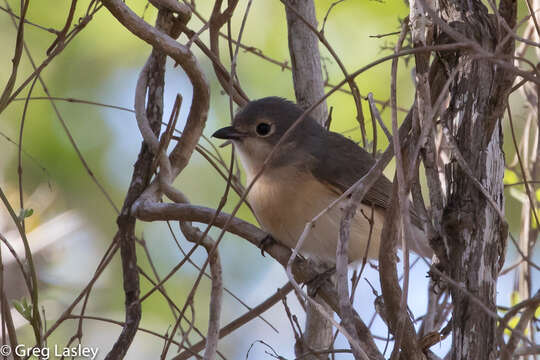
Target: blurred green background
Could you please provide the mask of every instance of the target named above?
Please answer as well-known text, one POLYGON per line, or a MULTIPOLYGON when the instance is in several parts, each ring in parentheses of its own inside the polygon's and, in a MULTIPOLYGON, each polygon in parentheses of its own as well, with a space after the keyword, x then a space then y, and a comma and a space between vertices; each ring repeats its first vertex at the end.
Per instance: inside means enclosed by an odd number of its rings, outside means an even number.
MULTIPOLYGON (((27 221, 29 232, 51 222, 56 223, 58 228, 48 229, 37 241, 47 238, 50 244, 38 253, 41 300, 48 322, 52 323, 91 278, 100 259, 116 231, 116 214, 80 162, 48 100, 31 100, 24 125, 23 148, 27 154, 22 158, 25 207, 36 211, 27 221), (69 220, 57 217, 69 213, 69 220)), ((135 84, 140 70, 150 52, 150 47, 127 31, 103 7, 90 23, 41 74, 53 97, 80 99, 132 108, 135 84)), ((95 176, 111 196, 117 207, 121 207, 141 141, 134 117, 131 112, 94 105, 56 101, 60 113, 95 176)), ((334 6, 325 26, 325 35, 350 72, 390 53, 397 36, 375 38, 370 36, 398 31, 401 19, 409 13, 404 1, 351 1, 334 6)), ((247 242, 227 234, 220 246, 226 287, 251 306, 258 304, 286 282, 285 271, 247 242)), ((281 62, 289 61, 284 7, 278 0, 254 1, 248 17, 242 42, 281 62)), ((280 303, 264 316, 279 330, 279 335, 259 318, 220 342, 220 350, 230 359, 245 358, 250 344, 263 339, 282 356, 293 358, 294 339, 280 303)), ((238 61, 238 78, 251 99, 274 95, 294 99, 291 72, 240 49, 238 61)), ((18 210, 17 145, 24 101, 14 101, 0 116, 0 185, 8 194, 12 205, 18 210)), ((190 164, 174 183, 196 204, 216 208, 226 184, 200 155, 195 153, 190 164)), ((123 321, 123 295, 118 255, 97 283, 88 303, 87 314, 123 321)), ((165 224, 138 223, 137 234, 145 240, 160 276, 164 276, 183 257, 165 224)), ((204 135, 208 136, 230 122, 229 99, 223 94, 208 60, 194 45, 193 48, 212 86, 211 109, 204 135)), ((328 99, 328 106, 333 108, 332 130, 344 133, 356 141, 360 140, 353 98, 338 91, 328 99)), ((176 93, 181 93, 185 99, 177 129, 183 129, 192 89, 183 72, 168 61, 165 95, 165 119, 169 117, 176 93)), ((30 4, 27 19, 46 28, 62 29, 70 2, 35 1, 30 4)), ((155 292, 143 305, 142 327, 164 334, 175 321, 165 300, 155 292)), ((372 92, 377 100, 389 99, 390 62, 376 66, 356 79, 362 95, 372 92)), ((107 353, 121 327, 88 319, 84 324, 83 344, 99 346, 99 360, 107 353)), ((16 30, 8 14, 0 10, 0 39, 4 50, 0 52, 0 83, 4 85, 10 73, 16 30)), ((169 294, 181 307, 197 274, 195 267, 186 265, 165 284, 169 294)), ((43 61, 55 35, 33 26, 25 26, 25 38, 36 63, 43 61)), ((158 358, 164 341, 139 332, 126 358, 133 359, 158 358)), ((398 84, 398 105, 408 109, 413 99, 412 62, 400 61, 398 84)), ((205 333, 210 281, 204 278, 195 300, 196 325, 205 333)), ((412 273, 422 296, 411 298, 411 307, 417 316, 425 309, 425 265, 419 264, 412 273)), ((356 303, 367 322, 372 314, 373 295, 367 284, 361 281, 356 303)), ((342 74, 326 49, 321 46, 325 75, 332 84, 342 81, 342 74)), ((225 294, 222 325, 244 313, 245 308, 230 296, 225 294)), ((520 203, 507 196, 507 211, 512 233, 519 235, 520 203)), ((143 0, 129 0, 128 5, 149 23, 154 24, 156 11, 143 0)), ((64 344, 75 331, 77 323, 70 319, 56 331, 48 343, 64 344)), ((500 280, 499 302, 507 305, 514 277, 511 273, 500 280)), ((233 34, 237 35, 247 2, 241 0, 233 19, 233 34)), ((317 0, 316 4, 319 26, 333 0, 317 0)), ((23 56, 17 85, 33 71, 28 58, 23 56)), ((264 345, 256 344, 250 353, 250 359, 269 358, 264 345)), ((198 1, 196 10, 207 19, 213 6, 210 1, 198 1)), ((516 96, 515 121, 520 125, 525 119, 525 110, 516 96)), ((139 265, 149 274, 151 270, 143 250, 138 247, 139 265)), ((20 341, 32 341, 30 327, 20 327, 20 341)), ((192 246, 183 240, 176 223, 171 226, 183 248, 188 250, 192 246)), ((84 15, 88 1, 79 1, 75 20, 84 15)), ((293 311, 303 320, 300 308, 293 296, 288 299, 293 311)), ((11 226, 3 209, 0 231, 9 231, 11 226)), ((244 208, 237 216, 256 224, 254 217, 244 208)), ((203 25, 194 15, 188 26, 197 32, 203 25)), ((388 140, 379 130, 378 149, 385 149, 388 140)), ((375 322, 375 333, 386 338, 385 326, 375 322)), ((31 93, 33 97, 45 96, 39 82, 31 93)), ((513 158, 512 144, 507 140, 505 147, 507 160, 513 158)), ((205 260, 205 254, 198 250, 193 258, 199 265, 205 260)), ((12 298, 19 299, 27 294, 17 290, 15 281, 12 298)), ((145 279, 141 279, 142 295, 152 287, 145 279)), ((230 211, 239 197, 231 196, 225 210, 230 211)), ((368 269, 366 276, 378 283, 375 271, 368 269)), ((10 0, 9 4, 18 13, 19 2, 10 0)), ((381 113, 389 127, 389 110, 381 113)), ((347 347, 346 342, 339 338, 337 347, 347 347)), ((229 53, 222 38, 222 55, 229 53)), ((221 153, 228 160, 230 146, 221 153)), ((446 341, 439 350, 443 353, 449 347, 446 341)), ((22 99, 29 93, 27 88, 18 96, 22 99)), ((200 37, 208 43, 207 30, 200 37)), ((510 249, 509 263, 516 255, 510 249)), ((369 117, 368 109, 364 101, 364 114, 369 117)), ((369 137, 372 131, 368 120, 367 128, 369 137)), ((227 56, 221 56, 228 67, 227 56)))

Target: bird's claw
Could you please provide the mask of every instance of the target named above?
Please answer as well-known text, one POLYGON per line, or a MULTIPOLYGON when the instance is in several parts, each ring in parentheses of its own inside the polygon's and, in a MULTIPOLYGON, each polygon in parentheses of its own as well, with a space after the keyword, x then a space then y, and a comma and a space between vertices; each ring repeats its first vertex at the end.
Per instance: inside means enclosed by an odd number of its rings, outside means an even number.
POLYGON ((320 273, 305 283, 307 287, 308 295, 312 298, 316 296, 319 289, 323 286, 326 281, 331 281, 332 276, 335 274, 336 268, 332 267, 320 273))
POLYGON ((260 241, 259 246, 259 247, 261 251, 261 255, 264 256, 265 256, 265 250, 269 247, 276 243, 276 241, 272 236, 271 234, 268 234, 260 241))

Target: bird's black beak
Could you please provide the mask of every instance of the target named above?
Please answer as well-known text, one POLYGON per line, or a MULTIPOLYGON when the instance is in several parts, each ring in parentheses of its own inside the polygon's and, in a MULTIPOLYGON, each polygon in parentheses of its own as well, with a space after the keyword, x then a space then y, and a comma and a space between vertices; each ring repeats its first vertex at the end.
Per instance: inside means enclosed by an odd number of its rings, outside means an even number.
POLYGON ((220 129, 215 132, 212 136, 213 137, 220 139, 235 140, 245 136, 245 134, 241 132, 240 132, 233 127, 232 126, 228 126, 220 129))

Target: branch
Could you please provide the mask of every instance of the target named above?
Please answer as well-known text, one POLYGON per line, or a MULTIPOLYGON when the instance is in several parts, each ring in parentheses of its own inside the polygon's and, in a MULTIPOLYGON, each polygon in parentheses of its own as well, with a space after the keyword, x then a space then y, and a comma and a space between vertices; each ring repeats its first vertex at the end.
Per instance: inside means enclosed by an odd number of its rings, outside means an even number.
MULTIPOLYGON (((324 83, 322 77, 322 70, 316 32, 310 26, 316 27, 317 22, 313 0, 297 0, 292 1, 284 2, 287 21, 289 51, 291 59, 292 73, 296 99, 298 104, 302 109, 306 109, 316 101, 324 96, 324 83)), ((327 111, 326 104, 324 101, 313 110, 312 115, 322 125, 327 118, 327 111)))
MULTIPOLYGON (((228 335, 237 329, 260 315, 282 299, 293 289, 292 284, 288 283, 286 285, 279 289, 271 296, 263 302, 252 309, 243 315, 234 320, 219 330, 219 337, 220 339, 228 335)), ((203 349, 206 344, 206 340, 203 339, 184 352, 174 357, 172 360, 186 360, 203 349)))
POLYGON ((501 343, 502 351, 501 359, 506 360, 511 359, 515 352, 521 338, 517 335, 521 335, 529 321, 534 317, 535 312, 540 304, 540 291, 536 291, 538 292, 531 298, 525 300, 517 304, 510 309, 501 320, 498 329, 498 336, 501 343), (503 335, 506 328, 510 328, 508 323, 521 309, 525 309, 517 325, 513 329, 512 333, 505 347, 503 347, 504 341, 503 335))
POLYGON ((236 103, 242 106, 246 104, 249 99, 234 76, 234 74, 229 74, 228 72, 218 65, 220 61, 219 36, 221 27, 227 22, 229 22, 239 1, 237 0, 232 0, 228 2, 228 7, 221 13, 222 0, 218 0, 214 3, 214 7, 210 19, 208 23, 210 35, 210 48, 217 61, 212 62, 215 74, 223 89, 236 103))
MULTIPOLYGON (((315 103, 324 95, 324 85, 322 74, 321 62, 316 33, 317 19, 313 0, 292 0, 284 3, 287 23, 288 39, 288 45, 291 62, 293 82, 297 104, 304 110, 315 103)), ((295 348, 295 352, 297 356, 307 351, 328 350, 332 345, 332 324, 307 300, 306 307, 306 315, 304 336, 298 339, 295 348)), ((323 126, 328 116, 326 102, 322 102, 310 114, 323 126)), ((315 295, 314 299, 325 309, 325 313, 329 313, 328 306, 315 295)), ((317 356, 308 356, 307 359, 317 359, 317 356)))
MULTIPOLYGON (((280 0, 286 7, 287 20, 289 27, 289 48, 291 53, 291 57, 293 76, 295 83, 299 80, 304 94, 307 92, 315 93, 311 85, 313 75, 309 76, 310 65, 321 72, 320 59, 316 37, 326 47, 347 80, 352 95, 354 99, 357 113, 357 120, 360 127, 362 139, 362 144, 366 147, 366 135, 364 115, 362 108, 360 92, 354 79, 350 77, 342 61, 324 35, 324 23, 320 32, 316 27, 315 10, 309 8, 309 2, 299 1, 295 3, 290 1, 280 0), (317 67, 317 63, 309 57, 310 52, 316 53, 319 59, 317 67), (303 22, 304 27, 296 22, 296 17, 303 22), (293 56, 293 49, 297 51, 306 50, 293 56), (290 40, 292 36, 298 39, 295 43, 290 40), (296 58, 302 59, 298 65, 295 61, 296 58)), ((314 115, 324 116, 319 121, 325 121, 327 110, 320 114, 316 113, 314 115)), ((325 21, 331 9, 336 3, 329 8, 324 20, 325 21)), ((322 95, 324 88, 324 83, 320 90, 322 95)), ((318 79, 316 78, 315 84, 318 85, 318 79)), ((376 130, 374 126, 374 138, 376 130)))
MULTIPOLYGON (((192 103, 183 135, 171 153, 170 158, 173 178, 177 176, 185 167, 199 140, 207 118, 209 105, 210 96, 208 83, 196 58, 190 50, 176 41, 171 37, 158 31, 158 30, 148 24, 134 13, 125 3, 120 0, 103 0, 102 2, 107 8, 117 19, 121 23, 130 31, 135 35, 174 59, 182 68, 186 73, 193 87, 193 98, 192 103)), ((155 192, 156 189, 151 189, 155 192)))
MULTIPOLYGON (((226 227, 227 231, 243 238, 259 248, 262 240, 266 237, 267 233, 253 225, 223 212, 215 217, 215 210, 207 207, 183 204, 161 203, 148 203, 139 206, 135 215, 138 219, 145 221, 157 221, 170 220, 198 222, 207 224, 214 220, 214 226, 222 229, 226 227)), ((375 344, 369 330, 356 313, 354 313, 354 322, 358 335, 367 354, 370 359, 383 359, 375 344)), ((318 275, 315 269, 305 260, 298 258, 292 263, 292 272, 296 280, 300 283, 311 280, 318 275)), ((321 297, 334 311, 339 312, 338 297, 334 286, 328 282, 324 282, 317 292, 321 297)), ((291 255, 291 250, 276 242, 265 248, 265 252, 285 267, 291 255)))
MULTIPOLYGON (((401 348, 406 359, 424 359, 416 337, 416 332, 407 311, 407 304, 409 257, 407 241, 413 238, 411 227, 408 195, 411 184, 405 180, 409 177, 404 169, 408 169, 410 161, 407 151, 395 150, 396 164, 393 192, 393 202, 385 217, 385 222, 382 232, 379 256, 381 288, 385 306, 385 314, 390 330, 394 334, 396 339, 394 350, 395 354, 401 348), (402 241, 404 275, 403 292, 400 288, 397 273, 395 250, 400 234, 402 241)), ((391 100, 392 130, 395 135, 398 131, 397 116, 397 102, 396 87, 398 58, 392 60, 391 75, 391 100)), ((403 22, 400 37, 396 45, 395 52, 399 52, 407 33, 407 23, 403 22)), ((394 149, 401 149, 400 136, 392 136, 394 149)), ((413 134, 411 143, 416 141, 413 134)))
MULTIPOLYGON (((211 279, 212 287, 211 285, 209 312, 209 319, 205 350, 203 360, 214 360, 216 356, 218 341, 221 337, 219 333, 220 325, 220 319, 222 307, 222 302, 223 284, 221 263, 218 251, 216 246, 216 242, 210 238, 207 234, 203 234, 200 230, 192 226, 187 222, 180 222, 180 226, 183 233, 187 240, 196 244, 200 242, 205 249, 208 255, 208 261, 210 265, 211 279)), ((175 334, 172 331, 171 335, 175 334)))
MULTIPOLYGON (((30 1, 31 0, 26 0, 21 3, 22 10, 17 28, 17 34, 14 55, 12 59, 12 70, 7 82, 2 93, 0 97, 0 113, 4 112, 3 111, 9 103, 9 98, 16 82, 19 64, 22 57, 22 54, 24 42, 24 26, 26 15, 30 1)), ((6 1, 6 5, 10 6, 9 5, 6 1)))
MULTIPOLYGON (((130 213, 131 206, 143 192, 150 180, 152 173, 154 145, 147 140, 152 136, 156 137, 159 132, 163 111, 163 98, 165 63, 166 55, 158 48, 154 48, 140 75, 138 84, 144 86, 145 95, 148 86, 148 104, 145 109, 145 98, 136 97, 135 106, 140 112, 145 113, 145 123, 147 131, 144 143, 142 143, 138 159, 134 167, 132 178, 123 206, 121 213, 117 220, 118 231, 114 238, 120 245, 124 283, 126 320, 123 326, 123 330, 105 359, 123 359, 136 333, 141 316, 141 307, 139 297, 140 293, 135 244, 135 218, 130 213)), ((156 22, 161 31, 172 32, 174 23, 174 18, 169 10, 160 10, 156 22)))

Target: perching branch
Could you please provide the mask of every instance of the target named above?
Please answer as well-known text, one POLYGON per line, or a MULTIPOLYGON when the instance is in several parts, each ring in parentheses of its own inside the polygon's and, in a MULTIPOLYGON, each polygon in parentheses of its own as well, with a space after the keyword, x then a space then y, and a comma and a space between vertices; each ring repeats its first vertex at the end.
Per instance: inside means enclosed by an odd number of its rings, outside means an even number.
MULTIPOLYGON (((139 275, 136 267, 137 262, 135 244, 135 217, 130 214, 131 207, 143 192, 148 184, 152 175, 152 168, 156 144, 146 140, 152 136, 156 137, 160 129, 163 112, 163 99, 164 79, 166 55, 159 48, 154 48, 141 74, 139 83, 144 84, 144 93, 148 89, 148 104, 145 108, 145 98, 136 97, 135 108, 146 115, 144 115, 148 122, 143 125, 148 132, 142 145, 137 162, 135 165, 130 186, 127 193, 121 213, 117 221, 119 228, 114 240, 119 243, 121 252, 125 298, 125 305, 126 319, 121 333, 111 350, 107 355, 106 359, 123 359, 136 333, 141 316, 141 307, 139 299, 139 275)), ((157 25, 160 30, 169 33, 173 32, 174 18, 170 11, 161 9, 158 14, 157 25)))

